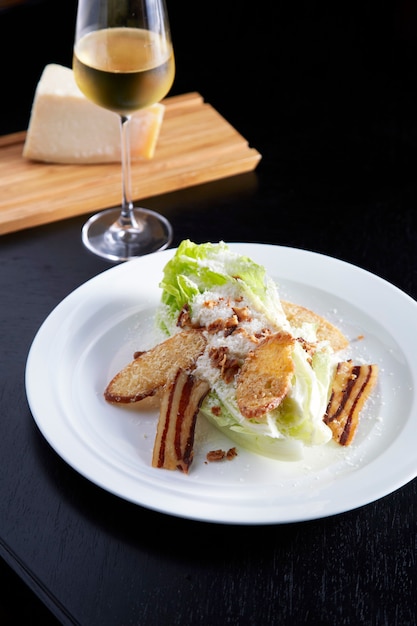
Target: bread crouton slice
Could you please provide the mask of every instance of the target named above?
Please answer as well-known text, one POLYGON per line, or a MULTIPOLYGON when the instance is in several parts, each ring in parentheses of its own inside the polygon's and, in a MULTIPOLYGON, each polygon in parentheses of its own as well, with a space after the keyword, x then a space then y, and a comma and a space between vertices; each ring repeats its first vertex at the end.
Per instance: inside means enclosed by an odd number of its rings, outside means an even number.
POLYGON ((364 405, 376 383, 378 375, 378 366, 369 364, 363 365, 354 365, 351 360, 338 363, 333 381, 331 394, 324 420, 332 431, 333 439, 341 445, 346 446, 350 445, 355 435, 359 421, 359 417, 364 405))
POLYGON ((238 376, 236 394, 239 409, 243 416, 250 418, 258 418, 279 405, 289 390, 294 370, 294 365, 292 356, 295 340, 291 335, 285 332, 278 332, 266 338, 246 357, 238 376))
POLYGON ((335 352, 340 351, 348 347, 349 343, 347 339, 341 331, 329 321, 305 307, 292 303, 286 301, 282 301, 282 305, 285 314, 291 326, 297 327, 306 322, 315 324, 317 327, 317 337, 319 341, 327 340, 335 352))
POLYGON ((179 369, 187 370, 193 367, 198 356, 203 352, 206 345, 206 340, 201 330, 191 329, 179 332, 151 349, 142 353, 114 376, 106 388, 104 394, 106 401, 113 403, 134 403, 155 394, 173 375, 179 369))
POLYGON ((156 468, 162 468, 170 470, 179 470, 187 474, 193 459, 193 449, 196 421, 200 405, 210 388, 207 382, 195 377, 191 373, 178 368, 173 377, 169 379, 164 388, 161 400, 160 412, 153 451, 152 466, 156 468))

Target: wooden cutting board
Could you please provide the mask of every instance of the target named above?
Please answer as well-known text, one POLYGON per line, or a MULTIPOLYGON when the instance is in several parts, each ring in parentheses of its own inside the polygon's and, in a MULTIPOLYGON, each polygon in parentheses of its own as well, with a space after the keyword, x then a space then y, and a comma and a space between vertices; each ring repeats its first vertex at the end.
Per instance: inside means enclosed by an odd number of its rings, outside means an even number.
MULTIPOLYGON (((164 99, 166 110, 154 158, 150 161, 132 162, 132 189, 135 200, 145 198, 255 169, 261 157, 257 150, 248 146, 248 142, 210 105, 196 92, 164 99)), ((22 158, 22 150, 26 135, 25 131, 0 137, 0 235, 74 216, 93 212, 121 203, 121 164, 79 165, 63 165, 32 162, 22 158)))

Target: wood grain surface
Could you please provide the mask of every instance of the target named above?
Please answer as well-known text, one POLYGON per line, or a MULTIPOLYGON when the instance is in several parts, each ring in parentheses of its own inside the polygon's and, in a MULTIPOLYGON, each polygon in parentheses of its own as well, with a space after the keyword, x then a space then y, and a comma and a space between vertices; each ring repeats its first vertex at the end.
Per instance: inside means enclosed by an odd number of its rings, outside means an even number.
MULTIPOLYGON (((204 102, 200 94, 194 92, 165 99, 166 110, 154 158, 149 161, 136 161, 132 163, 132 193, 136 200, 253 170, 262 157, 257 150, 248 146, 248 142, 209 104, 204 102)), ((102 209, 119 203, 121 198, 121 164, 73 165, 51 164, 29 161, 21 156, 26 135, 24 131, 0 137, 0 234, 19 230, 102 209)))

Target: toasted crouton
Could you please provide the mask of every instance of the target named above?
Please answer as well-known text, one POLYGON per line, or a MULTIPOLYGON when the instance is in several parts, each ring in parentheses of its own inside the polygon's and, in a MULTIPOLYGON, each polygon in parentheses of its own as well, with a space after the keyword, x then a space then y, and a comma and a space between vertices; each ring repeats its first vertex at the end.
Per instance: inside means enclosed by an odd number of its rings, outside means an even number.
POLYGON ((113 403, 133 403, 155 394, 178 369, 188 370, 193 366, 199 355, 203 352, 206 345, 206 339, 201 331, 190 329, 178 333, 147 351, 142 353, 119 372, 110 382, 104 392, 104 396, 107 401, 113 403))
POLYGON ((289 333, 279 332, 262 341, 246 358, 238 376, 236 394, 239 410, 246 418, 254 418, 259 417, 278 406, 289 390, 294 370, 292 355, 295 340, 289 333))
POLYGON ((359 416, 365 403, 376 383, 378 374, 378 365, 354 365, 351 360, 338 363, 333 382, 331 394, 324 420, 332 431, 333 439, 341 445, 347 446, 352 442, 359 422, 359 416))
POLYGON ((188 472, 193 459, 193 448, 196 420, 200 405, 210 388, 207 382, 194 377, 192 373, 179 369, 172 378, 168 380, 162 395, 160 411, 153 451, 152 467, 188 472))
POLYGON ((302 306, 290 302, 282 301, 282 305, 287 318, 291 325, 296 327, 306 322, 317 324, 317 337, 319 341, 328 340, 335 353, 348 347, 349 343, 347 339, 339 329, 327 320, 314 312, 302 306))

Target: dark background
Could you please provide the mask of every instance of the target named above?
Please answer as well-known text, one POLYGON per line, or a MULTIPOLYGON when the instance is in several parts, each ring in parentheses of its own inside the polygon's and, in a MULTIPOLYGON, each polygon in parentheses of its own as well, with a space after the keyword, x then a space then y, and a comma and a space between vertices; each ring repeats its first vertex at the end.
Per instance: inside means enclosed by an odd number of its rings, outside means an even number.
MULTIPOLYGON (((315 249, 324 249, 320 242, 329 220, 340 222, 340 235, 325 252, 350 259, 357 229, 373 229, 369 236, 377 237, 379 229, 387 228, 393 212, 405 211, 405 236, 414 237, 416 220, 414 208, 416 199, 417 127, 415 92, 417 87, 417 0, 400 0, 396 2, 326 3, 310 1, 290 2, 259 0, 253 5, 233 0, 213 0, 207 2, 184 1, 168 3, 177 64, 176 80, 170 95, 196 90, 225 117, 263 156, 259 171, 260 185, 266 179, 268 186, 262 189, 263 199, 270 210, 268 223, 257 224, 259 241, 277 241, 271 235, 271 222, 283 224, 295 211, 309 221, 316 232, 315 249), (359 203, 373 207, 372 221, 352 211, 359 203)), ((27 128, 35 86, 45 65, 51 62, 71 66, 76 0, 33 0, 0 13, 0 47, 2 96, 0 100, 0 135, 27 128)), ((365 251, 355 253, 359 264, 378 273, 380 269, 367 260, 365 251)), ((297 245, 297 233, 293 231, 283 244, 297 245)), ((248 241, 253 228, 247 223, 248 241)), ((387 276, 396 283, 396 276, 387 276)))
MULTIPOLYGON (((256 175, 256 206, 250 192, 242 194, 242 213, 227 203, 220 188, 218 205, 205 213, 213 187, 205 187, 180 196, 173 194, 149 201, 150 208, 163 209, 169 217, 170 206, 175 208, 174 233, 204 233, 205 240, 234 240, 238 220, 240 239, 303 247, 346 259, 376 273, 417 298, 417 121, 415 96, 417 77, 417 2, 406 0, 395 2, 331 3, 258 0, 253 4, 229 0, 205 2, 168 0, 178 70, 172 94, 198 91, 263 155, 256 175), (185 197, 184 210, 178 207, 185 197)), ((410 593, 416 595, 416 511, 410 511, 410 492, 404 489, 387 498, 383 509, 377 502, 367 506, 366 527, 362 527, 360 514, 348 513, 335 519, 271 529, 235 529, 236 544, 225 549, 223 571, 230 573, 236 563, 242 569, 251 565, 249 554, 256 554, 257 534, 266 532, 275 542, 276 568, 293 603, 282 607, 270 588, 272 625, 279 609, 284 624, 362 624, 416 626, 416 615, 411 612, 410 593), (297 587, 292 572, 301 570, 304 550, 310 564, 317 560, 315 578, 297 587), (338 548, 350 557, 332 572, 327 567, 326 551, 335 569, 338 548), (389 553, 400 545, 403 551, 395 556, 395 568, 385 569, 389 553), (355 578, 357 553, 362 559, 359 577, 355 578), (372 534, 372 550, 366 550, 372 534)), ((71 66, 76 0, 34 0, 0 11, 0 135, 26 129, 34 91, 44 65, 53 62, 71 66)), ((0 624, 47 622, 47 612, 4 563, 0 561, 0 624)), ((125 521, 106 518, 109 498, 87 485, 69 504, 84 509, 90 492, 103 515, 104 532, 118 536, 119 532, 135 545, 134 529, 125 521)), ((208 530, 207 544, 199 545, 202 577, 215 559, 211 545, 222 546, 222 530, 215 526, 208 530)), ((235 616, 225 616, 225 623, 251 625, 257 622, 239 621, 239 611, 251 589, 247 580, 245 589, 237 584, 229 606, 237 607, 235 616)), ((46 296, 45 313, 85 277, 78 275, 46 296)), ((73 486, 72 471, 52 458, 50 472, 58 465, 63 491, 73 486)), ((164 532, 163 519, 143 510, 140 520, 145 527, 164 532)), ((163 550, 175 560, 176 551, 167 540, 150 539, 149 554, 163 550)), ((271 559, 267 541, 259 543, 258 563, 261 571, 271 559)), ((72 244, 60 248, 60 270, 71 267, 72 244)), ((187 578, 187 559, 180 572, 172 570, 198 595, 198 580, 187 578)), ((18 237, 15 249, 30 253, 32 232, 18 237)), ((172 535, 194 529, 191 523, 171 520, 172 535)), ((38 232, 53 247, 58 227, 48 226, 38 232)), ((85 274, 105 269, 106 265, 86 258, 85 274)), ((67 226, 76 238, 83 219, 74 219, 67 226)), ((117 509, 139 520, 131 506, 122 503, 117 509)), ((266 607, 256 607, 256 593, 251 615, 268 614, 266 607)), ((45 444, 37 438, 34 443, 44 452, 45 444)), ((194 564, 192 549, 187 550, 187 558, 194 564)), ((257 586, 256 571, 252 583, 257 586)))
MULTIPOLYGON (((213 0, 206 2, 168 2, 177 63, 177 75, 171 94, 198 91, 246 136, 250 132, 257 140, 257 146, 262 152, 263 140, 273 152, 265 154, 267 162, 274 162, 284 181, 289 173, 297 179, 310 173, 338 184, 342 176, 353 184, 365 184, 365 179, 385 173, 391 179, 401 171, 404 177, 414 172, 417 131, 414 92, 416 86, 417 4, 414 0, 387 2, 335 3, 330 7, 320 2, 288 2, 259 0, 253 5, 231 0, 213 0)), ((15 8, 0 11, 0 42, 2 89, 0 105, 0 134, 21 130, 27 127, 34 90, 44 66, 51 62, 71 66, 76 0, 28 0, 15 8)))

